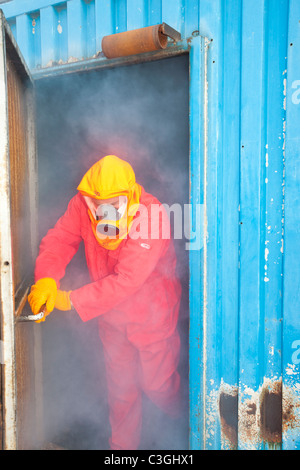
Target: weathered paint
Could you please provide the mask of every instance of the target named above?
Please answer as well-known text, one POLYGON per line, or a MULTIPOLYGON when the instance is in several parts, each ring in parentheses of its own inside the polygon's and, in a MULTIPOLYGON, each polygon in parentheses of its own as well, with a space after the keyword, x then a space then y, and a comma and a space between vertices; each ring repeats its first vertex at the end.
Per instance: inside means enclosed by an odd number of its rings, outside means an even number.
POLYGON ((206 382, 207 360, 207 311, 206 307, 207 287, 206 277, 207 273, 207 219, 206 202, 207 154, 208 144, 207 140, 208 130, 208 107, 207 58, 209 43, 207 39, 199 36, 191 41, 190 56, 190 115, 194 117, 190 122, 190 174, 191 228, 194 233, 196 226, 196 208, 203 203, 204 210, 203 217, 200 218, 201 227, 197 227, 203 240, 201 244, 203 249, 190 250, 190 287, 189 291, 190 301, 190 383, 197 383, 197 387, 190 387, 190 403, 193 404, 191 411, 193 415, 190 424, 190 448, 199 448, 204 440, 206 427, 206 382))
MULTIPOLYGON (((300 45, 300 3, 294 0, 290 0, 289 5, 287 53, 287 73, 283 76, 287 79, 286 90, 286 108, 284 166, 285 170, 284 179, 284 241, 283 245, 284 255, 283 278, 283 324, 282 328, 283 346, 282 362, 284 386, 291 390, 292 395, 300 399, 300 391, 299 387, 300 379, 299 343, 300 337, 299 298, 300 293, 299 252, 299 229, 300 225, 299 200, 300 193, 299 188, 300 162, 299 155, 300 135, 299 131, 300 115, 300 107, 297 93, 299 89, 300 65, 298 58, 300 45)), ((297 426, 291 427, 283 435, 283 448, 300 449, 299 421, 297 426)))
POLYGON ((14 0, 2 5, 27 62, 37 78, 53 73, 68 72, 68 65, 74 70, 99 64, 102 36, 163 22, 180 31, 184 43, 188 43, 190 57, 191 203, 204 205, 201 250, 190 253, 190 445, 192 449, 247 448, 300 449, 299 417, 300 331, 299 308, 300 279, 298 255, 299 249, 299 182, 300 66, 299 59, 300 37, 300 5, 298 0, 258 0, 253 10, 253 0, 175 0, 89 1, 14 0), (275 410, 274 421, 269 420, 269 407, 275 410), (208 50, 205 37, 211 41, 208 50))

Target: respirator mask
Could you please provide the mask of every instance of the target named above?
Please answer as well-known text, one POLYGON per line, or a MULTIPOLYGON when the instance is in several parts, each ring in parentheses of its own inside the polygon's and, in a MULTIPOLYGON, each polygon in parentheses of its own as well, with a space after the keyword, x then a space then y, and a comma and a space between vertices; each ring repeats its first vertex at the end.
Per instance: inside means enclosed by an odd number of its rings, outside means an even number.
POLYGON ((114 238, 118 236, 120 232, 120 223, 127 224, 126 218, 127 200, 127 196, 119 196, 119 205, 118 209, 111 204, 107 203, 102 204, 97 206, 90 198, 85 197, 86 201, 95 221, 95 226, 97 238, 98 237, 102 239, 107 237, 114 238))
POLYGON ((127 196, 120 196, 119 201, 120 204, 117 210, 113 205, 109 204, 102 204, 97 208, 96 213, 96 220, 99 221, 97 225, 96 230, 97 235, 101 238, 111 237, 115 237, 119 235, 120 229, 120 221, 123 217, 126 211, 127 205, 127 196))

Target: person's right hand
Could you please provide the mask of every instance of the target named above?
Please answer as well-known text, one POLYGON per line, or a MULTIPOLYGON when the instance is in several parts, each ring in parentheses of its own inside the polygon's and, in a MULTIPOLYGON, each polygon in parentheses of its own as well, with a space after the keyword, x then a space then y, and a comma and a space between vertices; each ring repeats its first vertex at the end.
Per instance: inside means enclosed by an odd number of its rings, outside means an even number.
POLYGON ((31 288, 31 291, 28 297, 28 301, 32 311, 34 315, 40 313, 43 306, 46 306, 45 316, 39 321, 45 321, 45 317, 53 311, 56 299, 57 293, 57 286, 55 280, 51 278, 42 278, 35 283, 31 288))

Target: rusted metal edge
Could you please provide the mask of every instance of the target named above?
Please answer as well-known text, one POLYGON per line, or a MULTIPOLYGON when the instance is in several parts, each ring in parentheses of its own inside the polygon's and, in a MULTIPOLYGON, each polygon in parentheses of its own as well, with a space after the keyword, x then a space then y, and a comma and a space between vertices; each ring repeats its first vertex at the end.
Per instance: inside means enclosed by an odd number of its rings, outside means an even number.
POLYGON ((96 57, 85 60, 80 60, 68 63, 61 64, 50 67, 32 70, 31 74, 34 80, 45 79, 72 73, 83 73, 98 69, 102 69, 133 65, 146 62, 161 60, 188 53, 190 48, 190 41, 185 40, 173 45, 169 45, 166 49, 123 57, 111 59, 107 59, 100 54, 96 57))

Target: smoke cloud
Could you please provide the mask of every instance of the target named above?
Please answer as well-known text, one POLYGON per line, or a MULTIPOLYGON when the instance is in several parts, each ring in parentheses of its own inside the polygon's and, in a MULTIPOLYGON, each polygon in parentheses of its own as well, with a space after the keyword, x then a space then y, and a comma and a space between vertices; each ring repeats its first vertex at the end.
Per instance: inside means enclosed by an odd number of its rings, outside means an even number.
MULTIPOLYGON (((135 170, 137 182, 165 204, 189 204, 189 137, 188 56, 183 56, 156 62, 76 74, 37 81, 37 126, 39 165, 39 240, 64 212, 84 173, 98 160, 108 154, 114 154, 128 161, 135 170)), ((102 347, 98 334, 97 320, 83 323, 77 314, 54 311, 43 325, 43 361, 46 438, 48 442, 70 449, 107 449, 110 431, 109 424, 105 372, 102 347)), ((185 249, 185 240, 175 240, 178 263, 178 270, 183 292, 179 322, 182 350, 179 369, 182 379, 183 409, 181 418, 175 422, 169 419, 145 398, 143 403, 144 415, 141 449, 188 449, 188 253, 185 249)), ((66 276, 62 283, 62 289, 74 289, 90 281, 86 267, 83 246, 68 266, 66 276)))

